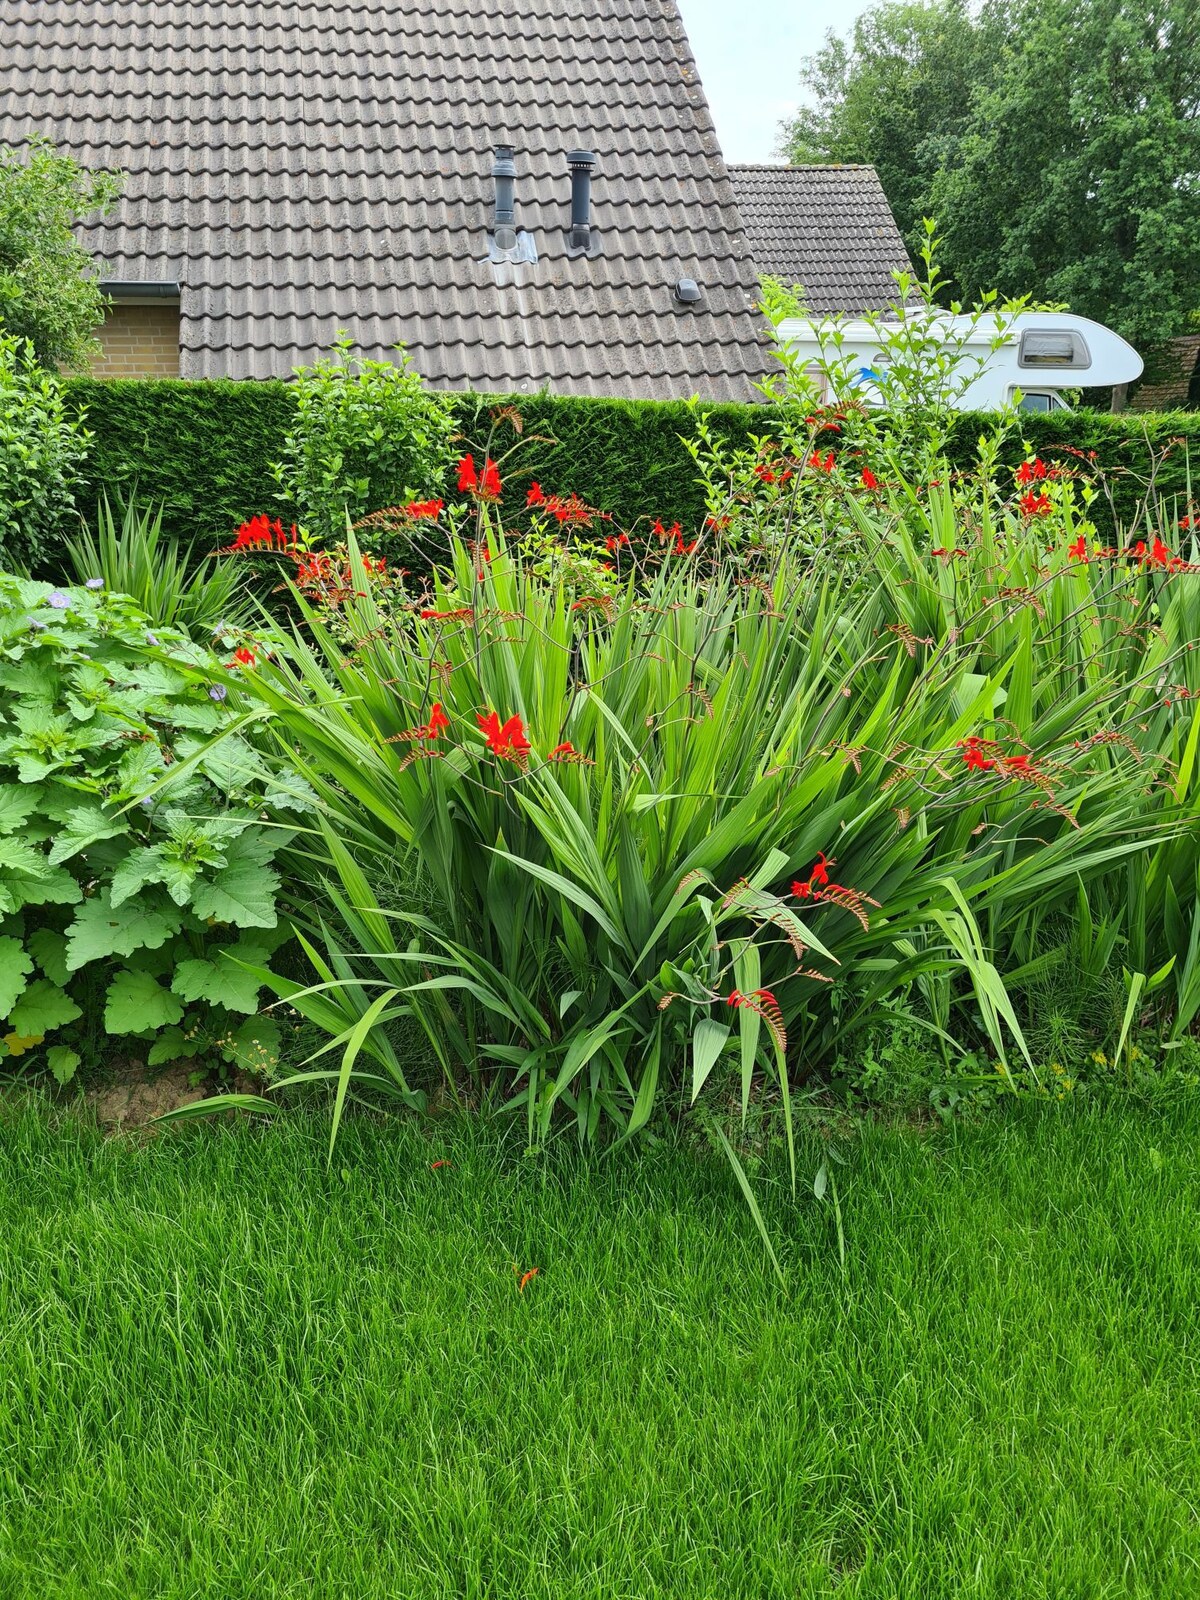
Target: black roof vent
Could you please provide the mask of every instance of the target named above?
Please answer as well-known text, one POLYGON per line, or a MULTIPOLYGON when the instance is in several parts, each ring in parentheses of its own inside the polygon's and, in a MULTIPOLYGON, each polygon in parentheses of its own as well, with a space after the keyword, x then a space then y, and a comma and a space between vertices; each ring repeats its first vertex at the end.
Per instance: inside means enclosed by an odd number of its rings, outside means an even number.
POLYGON ((681 278, 675 286, 674 295, 677 302, 684 304, 692 304, 701 301, 701 291, 696 281, 690 278, 681 278))
POLYGON ((571 225, 567 240, 568 256, 598 254, 599 244, 591 224, 591 183, 597 164, 597 157, 589 150, 578 149, 568 152, 567 160, 572 182, 571 225))
POLYGON ((515 182, 516 172, 513 147, 508 145, 496 145, 494 152, 494 163, 492 171, 495 187, 493 241, 497 251, 506 252, 515 249, 517 244, 517 232, 515 226, 515 182))

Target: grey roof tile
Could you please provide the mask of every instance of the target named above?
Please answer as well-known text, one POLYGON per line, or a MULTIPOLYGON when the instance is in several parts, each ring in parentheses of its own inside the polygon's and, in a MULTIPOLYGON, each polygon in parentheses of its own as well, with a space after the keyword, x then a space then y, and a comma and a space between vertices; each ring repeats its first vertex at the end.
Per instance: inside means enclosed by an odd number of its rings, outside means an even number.
POLYGON ((882 309, 898 297, 892 270, 912 270, 909 258, 874 168, 860 165, 797 166, 731 165, 729 169, 755 261, 761 273, 803 288, 808 309, 819 314, 854 313, 882 309))
POLYGON ((561 392, 752 399, 765 368, 753 261, 675 0, 498 0, 485 10, 474 0, 360 0, 353 6, 269 0, 0 0, 0 142, 14 144, 42 131, 85 163, 124 171, 125 195, 112 214, 83 232, 107 279, 181 279, 182 369, 187 376, 282 376, 328 347, 342 326, 375 358, 402 340, 434 383, 533 389, 548 381, 561 392), (517 221, 536 235, 538 265, 498 270, 486 262, 492 144, 507 140, 518 146, 517 221), (604 251, 589 260, 566 257, 570 186, 564 152, 580 145, 599 155, 592 208, 604 251), (702 306, 677 308, 672 285, 684 274, 702 283, 702 306))

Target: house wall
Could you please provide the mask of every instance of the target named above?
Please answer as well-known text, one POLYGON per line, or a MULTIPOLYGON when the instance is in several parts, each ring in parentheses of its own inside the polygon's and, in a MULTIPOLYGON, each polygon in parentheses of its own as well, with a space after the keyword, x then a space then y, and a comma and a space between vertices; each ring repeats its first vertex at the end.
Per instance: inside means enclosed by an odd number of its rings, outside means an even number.
POLYGON ((91 376, 103 378, 149 378, 178 377, 180 370, 180 309, 177 301, 162 301, 149 304, 114 304, 97 334, 102 353, 93 362, 91 376))

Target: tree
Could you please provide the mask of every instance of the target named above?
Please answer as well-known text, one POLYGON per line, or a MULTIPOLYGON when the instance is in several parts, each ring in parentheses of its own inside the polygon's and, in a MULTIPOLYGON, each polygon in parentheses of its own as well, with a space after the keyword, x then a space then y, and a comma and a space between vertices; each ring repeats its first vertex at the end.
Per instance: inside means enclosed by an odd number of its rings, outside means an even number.
POLYGON ((859 160, 875 165, 902 232, 915 244, 925 215, 938 218, 950 292, 968 301, 986 287, 1039 302, 1065 302, 1146 347, 1184 331, 1200 301, 1200 40, 1196 0, 990 0, 976 12, 961 0, 886 0, 858 20, 848 43, 830 36, 824 49, 806 63, 801 77, 817 100, 786 128, 786 153, 794 160, 859 160))
POLYGON ((781 151, 793 162, 873 164, 901 229, 915 258, 925 237, 922 220, 929 212, 932 184, 948 141, 960 132, 970 112, 975 87, 988 81, 994 70, 1002 29, 992 11, 976 18, 964 0, 886 0, 856 19, 849 42, 829 33, 824 47, 804 63, 800 79, 815 100, 782 129, 781 151))
POLYGON ((92 334, 103 318, 106 302, 90 272, 91 259, 72 231, 73 224, 92 213, 106 210, 120 193, 121 180, 112 173, 87 171, 44 139, 33 139, 25 151, 0 148, 0 330, 16 339, 28 341, 42 366, 85 367, 96 347, 92 334))
POLYGON ((995 282, 1003 292, 1029 292, 1039 299, 1067 301, 1073 310, 1108 323, 1136 344, 1149 345, 1184 331, 1200 303, 1200 49, 1195 0, 1019 0, 1003 69, 995 83, 977 96, 969 123, 949 145, 933 183, 930 204, 941 225, 950 269, 962 293, 995 282))

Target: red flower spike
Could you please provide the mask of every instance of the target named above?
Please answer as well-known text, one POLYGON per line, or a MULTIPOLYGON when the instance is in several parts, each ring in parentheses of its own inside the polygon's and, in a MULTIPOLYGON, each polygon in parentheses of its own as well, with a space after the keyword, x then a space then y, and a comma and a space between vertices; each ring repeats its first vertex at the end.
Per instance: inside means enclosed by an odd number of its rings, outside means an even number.
POLYGON ((1029 490, 1019 498, 1018 505, 1022 513, 1028 517, 1047 515, 1052 511, 1053 506, 1049 497, 1044 491, 1040 492, 1029 490))
POLYGON ((1072 559, 1087 562, 1088 558, 1086 551, 1086 542, 1085 537, 1081 534, 1074 544, 1068 546, 1068 554, 1072 559))
POLYGON ((458 476, 457 485, 459 492, 466 492, 475 491, 478 487, 478 483, 473 456, 468 454, 461 458, 458 464, 458 476))
POLYGON ((441 499, 433 499, 428 501, 414 502, 405 507, 405 514, 414 519, 436 519, 441 513, 444 503, 441 499))
POLYGON ((880 489, 880 481, 869 467, 863 469, 861 476, 861 480, 863 487, 870 491, 874 491, 880 489))
POLYGON ((811 897, 812 891, 811 883, 797 880, 792 882, 791 889, 793 896, 800 899, 807 899, 811 897))
POLYGON ((247 647, 238 647, 234 654, 233 660, 227 665, 231 667, 235 665, 253 667, 256 662, 255 652, 247 647))
POLYGON ((526 500, 526 508, 530 509, 545 503, 546 498, 538 481, 533 481, 528 488, 526 500))
POLYGON ((502 485, 496 465, 489 457, 485 462, 484 469, 478 492, 482 498, 497 500, 501 498, 502 492, 502 485))

